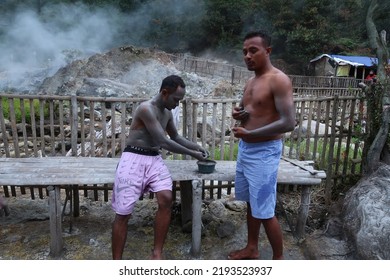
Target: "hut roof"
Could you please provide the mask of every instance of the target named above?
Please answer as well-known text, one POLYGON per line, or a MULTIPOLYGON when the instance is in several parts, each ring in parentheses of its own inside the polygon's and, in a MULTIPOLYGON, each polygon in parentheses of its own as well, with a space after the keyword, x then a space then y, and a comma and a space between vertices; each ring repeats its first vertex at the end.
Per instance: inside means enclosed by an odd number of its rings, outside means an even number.
POLYGON ((324 57, 328 57, 329 59, 334 61, 339 65, 351 65, 356 67, 359 66, 372 67, 377 65, 377 58, 375 57, 359 56, 347 56, 341 55, 327 54, 323 54, 319 56, 309 61, 311 62, 311 63, 321 59, 324 57))

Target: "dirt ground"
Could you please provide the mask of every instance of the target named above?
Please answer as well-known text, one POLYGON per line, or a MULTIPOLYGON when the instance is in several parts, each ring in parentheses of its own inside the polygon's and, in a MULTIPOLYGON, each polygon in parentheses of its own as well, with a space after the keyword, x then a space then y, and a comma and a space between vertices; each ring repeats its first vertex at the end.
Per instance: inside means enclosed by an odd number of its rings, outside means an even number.
MULTIPOLYGON (((47 199, 38 199, 32 200, 27 194, 7 199, 11 213, 8 217, 0 216, 0 260, 52 260, 49 249, 50 239, 47 199)), ((59 259, 68 260, 106 260, 111 259, 111 225, 114 215, 109 202, 99 201, 93 201, 88 198, 81 197, 80 210, 80 216, 72 219, 68 215, 64 217, 63 227, 64 239, 64 252, 59 259)), ((155 200, 145 199, 138 202, 133 216, 129 223, 127 242, 124 253, 124 259, 143 260, 149 259, 150 252, 153 244, 153 223, 156 206, 155 200)), ((245 211, 237 212, 231 211, 229 219, 234 225, 234 231, 229 237, 219 238, 215 228, 210 224, 204 226, 202 234, 202 249, 200 259, 209 260, 220 260, 227 259, 228 252, 238 249, 246 243, 246 232, 245 211)), ((173 211, 173 217, 166 242, 164 254, 166 259, 186 260, 195 259, 190 255, 191 239, 190 233, 184 233, 182 229, 179 211, 173 211)), ((285 251, 285 259, 301 260, 306 259, 298 242, 293 236, 283 212, 278 209, 277 213, 283 230, 285 251)), ((260 259, 272 259, 272 251, 262 229, 260 236, 260 259)))

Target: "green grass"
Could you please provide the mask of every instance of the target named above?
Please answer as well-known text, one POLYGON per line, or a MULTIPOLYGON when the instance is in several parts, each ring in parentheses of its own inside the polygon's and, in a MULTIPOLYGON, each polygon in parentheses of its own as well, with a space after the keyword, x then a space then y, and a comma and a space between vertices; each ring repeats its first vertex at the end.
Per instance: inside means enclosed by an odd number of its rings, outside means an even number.
MULTIPOLYGON (((210 154, 210 158, 217 160, 233 160, 233 161, 237 160, 238 148, 238 143, 235 143, 233 147, 233 156, 234 157, 230 158, 230 145, 226 144, 224 147, 224 153, 222 158, 221 155, 221 149, 217 148, 215 149, 214 156, 211 154, 211 150, 209 150, 210 154)), ((176 154, 175 159, 183 159, 186 157, 183 155, 177 155, 176 154)), ((167 157, 167 159, 174 159, 174 157, 170 152, 167 157)))
POLYGON ((235 160, 233 161, 237 160, 238 148, 238 143, 235 143, 233 147, 233 158, 230 158, 230 153, 231 153, 230 149, 230 145, 224 145, 223 158, 221 154, 221 149, 216 148, 215 151, 215 155, 214 153, 215 160, 235 160))
MULTIPOLYGON (((318 167, 322 169, 327 169, 329 161, 330 155, 330 144, 329 139, 325 147, 323 138, 317 141, 316 151, 314 148, 314 142, 310 141, 308 148, 308 152, 306 156, 307 147, 306 146, 306 141, 302 141, 298 144, 289 140, 284 141, 285 147, 293 148, 294 149, 293 153, 297 159, 302 160, 314 160, 318 167)), ((354 155, 355 149, 355 144, 359 144, 358 140, 353 138, 348 151, 346 145, 342 144, 339 152, 339 144, 337 140, 333 147, 332 165, 335 171, 337 160, 339 164, 338 173, 344 168, 345 161, 347 165, 347 173, 361 174, 360 173, 361 164, 354 164, 353 160, 362 160, 362 147, 358 148, 356 156, 354 155)))
MULTIPOLYGON (((30 100, 26 99, 24 99, 22 104, 20 99, 14 99, 13 103, 14 105, 15 118, 17 123, 20 123, 22 120, 22 111, 24 111, 26 123, 31 124, 31 123, 30 100)), ((6 119, 10 119, 10 105, 9 103, 11 99, 3 97, 1 101, 2 102, 3 114, 6 119)), ((32 101, 32 105, 34 109, 35 120, 38 120, 40 116, 39 117, 40 107, 40 103, 38 99, 35 99, 32 101)), ((44 115, 45 117, 49 116, 49 105, 46 103, 44 107, 44 115)))

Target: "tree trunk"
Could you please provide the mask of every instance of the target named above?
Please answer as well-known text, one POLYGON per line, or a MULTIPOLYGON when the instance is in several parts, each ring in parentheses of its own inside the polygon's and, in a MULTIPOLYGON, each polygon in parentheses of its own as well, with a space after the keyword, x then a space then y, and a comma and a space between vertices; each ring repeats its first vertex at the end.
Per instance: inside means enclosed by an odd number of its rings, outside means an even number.
POLYGON ((383 30, 380 35, 379 35, 374 22, 375 13, 380 7, 376 0, 372 0, 367 11, 366 22, 367 31, 371 47, 376 50, 378 60, 377 75, 377 82, 370 85, 366 93, 371 95, 368 99, 372 98, 371 102, 367 103, 375 106, 367 109, 371 112, 368 114, 370 126, 366 143, 367 148, 369 146, 367 156, 363 161, 363 174, 368 175, 375 171, 380 163, 381 162, 388 162, 389 148, 388 141, 389 137, 390 105, 389 78, 386 71, 388 68, 388 61, 389 55, 386 42, 386 31, 383 30), (379 130, 373 129, 379 126, 379 130))

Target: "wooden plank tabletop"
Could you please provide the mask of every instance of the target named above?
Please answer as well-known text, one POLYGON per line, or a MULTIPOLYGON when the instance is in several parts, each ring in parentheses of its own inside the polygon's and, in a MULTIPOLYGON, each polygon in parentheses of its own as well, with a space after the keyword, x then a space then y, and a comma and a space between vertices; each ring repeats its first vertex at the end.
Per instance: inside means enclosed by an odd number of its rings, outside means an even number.
MULTIPOLYGON (((120 158, 84 157, 43 157, 41 158, 0 158, 0 185, 25 186, 30 185, 73 185, 96 184, 112 184, 114 180, 116 167, 120 158)), ((196 179, 203 180, 230 181, 234 181, 236 161, 217 161, 214 173, 208 174, 198 173, 196 160, 165 160, 174 181, 187 181, 196 179)), ((283 184, 312 185, 320 184, 322 179, 326 178, 325 171, 314 170, 309 161, 283 160, 282 158, 280 165, 278 176, 278 183, 283 184)))

